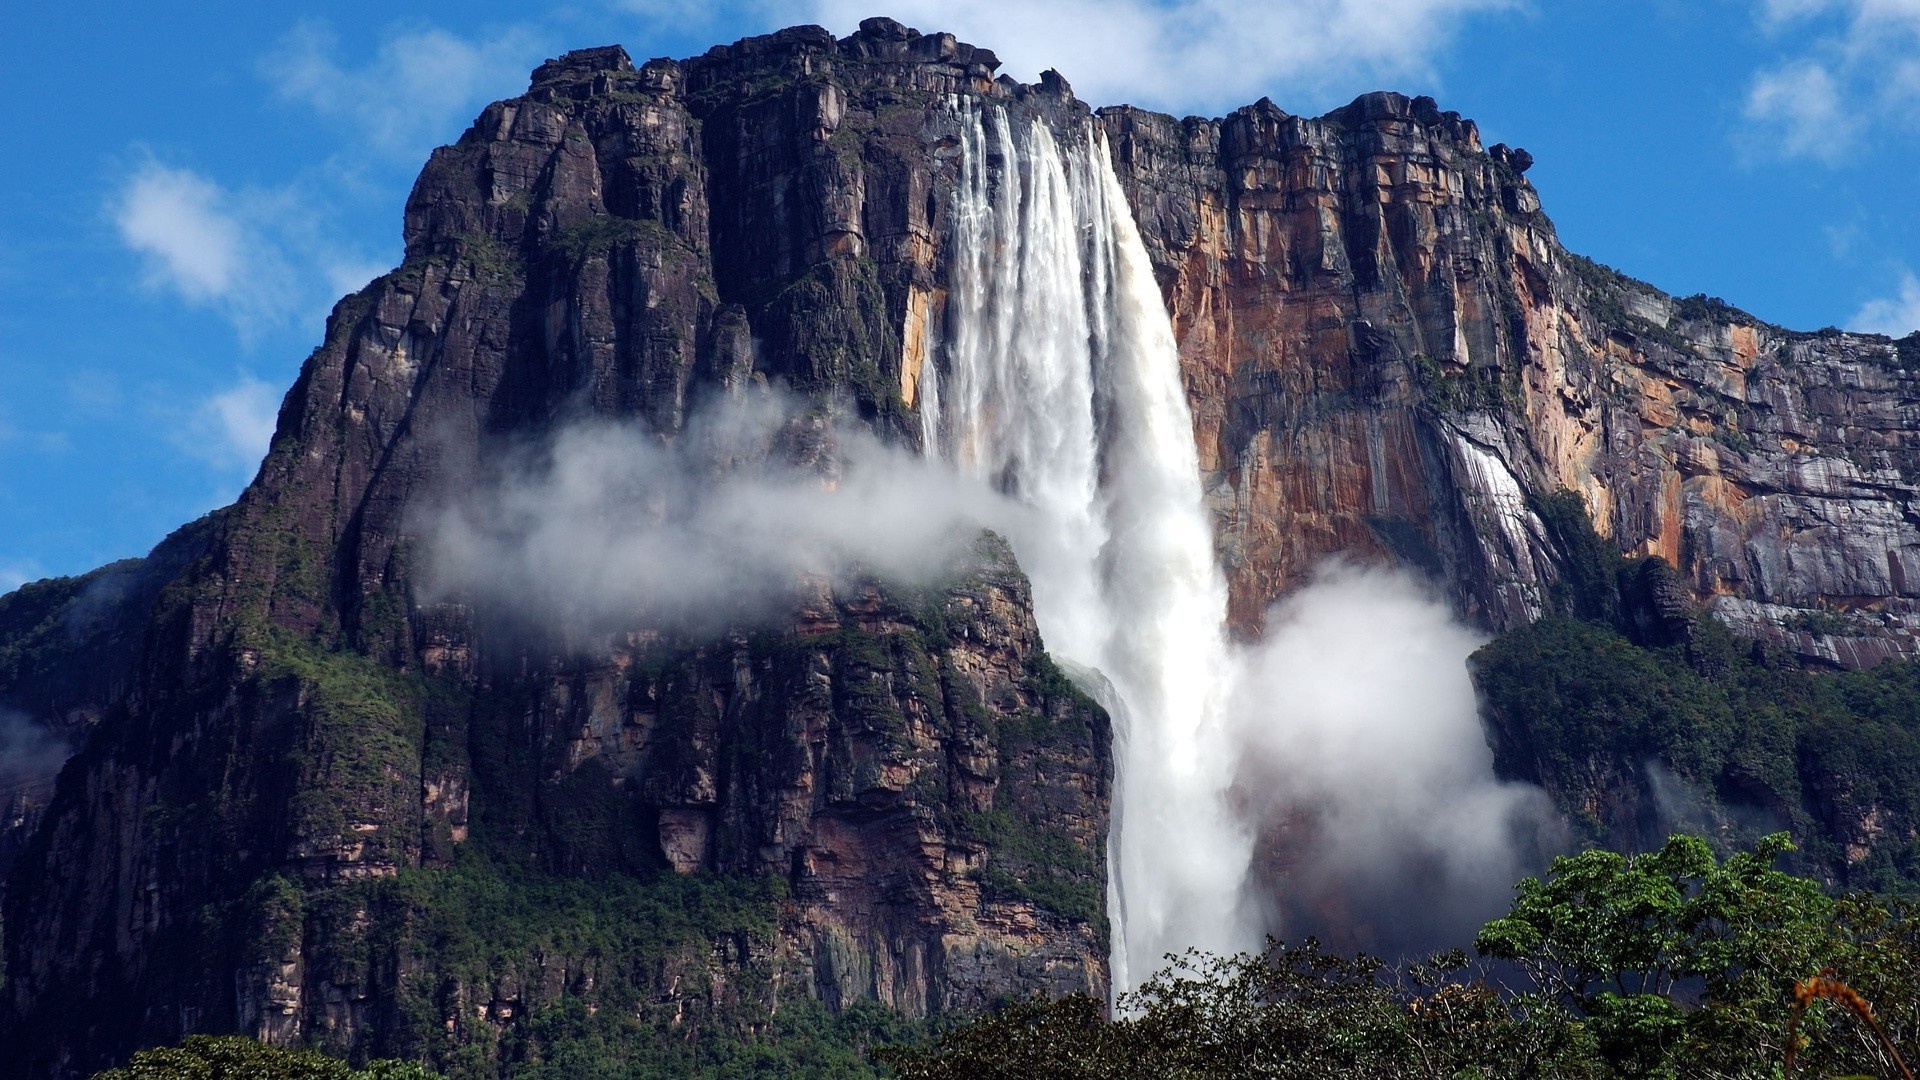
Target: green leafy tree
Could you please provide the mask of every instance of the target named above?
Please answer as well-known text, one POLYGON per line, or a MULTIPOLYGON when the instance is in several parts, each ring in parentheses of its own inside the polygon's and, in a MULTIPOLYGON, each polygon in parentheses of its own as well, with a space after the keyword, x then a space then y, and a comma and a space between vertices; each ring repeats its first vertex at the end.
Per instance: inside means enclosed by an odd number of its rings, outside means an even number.
MULTIPOLYGON (((1556 859, 1547 877, 1521 881, 1511 913, 1485 926, 1476 943, 1482 954, 1516 963, 1542 995, 1565 1006, 1588 1025, 1610 1070, 1622 1076, 1773 1076, 1785 1054, 1795 983, 1826 970, 1859 968, 1863 940, 1851 932, 1875 905, 1852 900, 1842 920, 1839 904, 1811 880, 1774 870, 1774 861, 1793 847, 1784 833, 1764 837, 1754 849, 1717 861, 1704 839, 1676 834, 1659 850, 1631 857, 1600 850, 1556 859)), ((1804 1027, 1816 1058, 1841 1065, 1839 1018, 1822 1012, 1804 1027)), ((1883 955, 1878 969, 1892 973, 1892 955, 1883 955)))

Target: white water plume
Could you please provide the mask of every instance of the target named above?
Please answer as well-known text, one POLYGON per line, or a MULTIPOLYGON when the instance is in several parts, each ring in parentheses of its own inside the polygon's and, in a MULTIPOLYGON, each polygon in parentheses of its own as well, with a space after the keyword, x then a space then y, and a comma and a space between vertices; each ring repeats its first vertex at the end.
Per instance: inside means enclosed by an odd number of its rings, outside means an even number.
POLYGON ((1234 647, 1226 634, 1226 585, 1216 557, 1173 329, 1103 137, 1089 128, 1059 140, 1046 123, 956 101, 962 158, 953 216, 943 369, 922 377, 924 445, 1029 508, 1009 536, 1033 584, 1035 614, 1050 653, 1106 677, 1087 681, 1114 715, 1116 774, 1109 848, 1113 989, 1121 994, 1155 972, 1166 953, 1257 949, 1263 932, 1331 934, 1348 946, 1416 950, 1457 941, 1495 911, 1522 862, 1516 838, 1538 819, 1538 791, 1495 781, 1464 660, 1482 638, 1453 620, 1445 605, 1401 574, 1333 569, 1271 613, 1268 641, 1234 647))
POLYGON ((1228 952, 1254 945, 1258 930, 1241 897, 1251 838, 1228 812, 1222 795, 1232 773, 1221 692, 1228 683, 1225 582, 1215 559, 1173 333, 1145 251, 1101 136, 1091 131, 1063 149, 1045 124, 961 103, 962 173, 955 204, 945 372, 928 379, 943 405, 929 441, 967 473, 989 480, 1035 512, 1011 538, 1034 587, 1036 617, 1051 653, 1106 675, 1116 734, 1116 789, 1110 851, 1114 986, 1122 991, 1151 973, 1163 954, 1193 947, 1228 952))

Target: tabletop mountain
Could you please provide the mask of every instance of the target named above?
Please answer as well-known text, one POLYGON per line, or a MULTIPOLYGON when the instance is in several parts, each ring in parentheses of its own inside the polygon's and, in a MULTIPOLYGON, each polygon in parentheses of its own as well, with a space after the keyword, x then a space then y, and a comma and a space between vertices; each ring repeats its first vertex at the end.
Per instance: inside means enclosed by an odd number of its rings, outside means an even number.
POLYGON ((1613 550, 1662 559, 1611 601, 1651 642, 1684 640, 1697 607, 1803 661, 1851 668, 1914 655, 1920 616, 1920 339, 1783 331, 1712 298, 1677 299, 1563 250, 1527 177, 1527 152, 1482 144, 1475 124, 1424 99, 1376 92, 1316 119, 1262 101, 1215 120, 1082 105, 1057 73, 1019 85, 986 49, 875 18, 845 39, 809 26, 636 67, 618 46, 566 53, 431 157, 405 206, 405 262, 338 304, 282 407, 270 454, 238 503, 182 530, 147 558, 0 597, 0 705, 76 753, 15 777, 5 834, 3 1076, 74 1077, 190 1031, 235 1031, 358 1055, 423 1057, 458 1076, 494 1075, 590 1041, 674 1058, 695 1041, 777 1030, 780 1017, 884 1006, 908 1018, 974 1010, 1003 995, 1105 988, 1108 715, 1049 661, 1035 627, 1029 583, 1004 543, 986 533, 941 581, 906 586, 880 575, 810 584, 775 621, 695 635, 637 619, 552 641, 423 587, 416 507, 582 417, 629 419, 672 441, 712 402, 771 386, 797 400, 766 453, 830 477, 843 435, 917 450, 927 374, 943 362, 960 103, 990 103, 1074 138, 1104 135, 1171 313, 1236 630, 1257 636, 1262 612, 1332 552, 1392 561, 1431 577, 1464 617, 1499 632, 1578 606, 1593 534, 1613 550))

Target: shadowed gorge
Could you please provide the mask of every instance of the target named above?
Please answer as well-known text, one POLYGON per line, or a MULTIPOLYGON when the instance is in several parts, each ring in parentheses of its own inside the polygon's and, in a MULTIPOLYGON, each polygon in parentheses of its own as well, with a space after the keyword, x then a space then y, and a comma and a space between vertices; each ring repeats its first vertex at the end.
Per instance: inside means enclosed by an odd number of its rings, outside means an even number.
POLYGON ((845 1051, 1027 995, 1105 994, 1143 980, 1164 949, 1257 946, 1261 930, 1349 932, 1357 945, 1415 948, 1474 925, 1555 838, 1546 792, 1580 835, 1616 841, 1693 820, 1745 837, 1745 806, 1768 804, 1829 880, 1907 882, 1916 812, 1848 781, 1905 774, 1907 710, 1895 701, 1920 615, 1920 343, 1782 330, 1708 298, 1676 299, 1562 250, 1525 174, 1531 160, 1430 101, 1381 92, 1311 120, 1264 101, 1215 120, 1086 106, 1056 72, 1019 85, 986 49, 875 18, 843 40, 810 26, 636 66, 618 46, 565 53, 431 156, 404 208, 405 262, 338 304, 282 406, 271 450, 242 498, 137 560, 0 597, 0 740, 17 727, 32 775, 5 773, 3 1076, 76 1077, 192 1031, 236 1032, 354 1058, 415 1057, 455 1077, 530 1075, 588 1044, 616 1060, 692 1069, 691 1050, 817 1037, 845 1051), (1773 726, 1846 744, 1841 706, 1874 720, 1887 770, 1741 744, 1734 715, 1783 671, 1806 708, 1773 726), (1625 735, 1609 679, 1551 658, 1571 650, 1658 674, 1654 718, 1625 735), (1608 704, 1583 728, 1526 694, 1558 687, 1532 664, 1608 704), (1392 925, 1418 879, 1429 923, 1392 925), (1492 737, 1478 722, 1466 658, 1475 660, 1492 737), (1711 785, 1705 811, 1659 794, 1711 785))

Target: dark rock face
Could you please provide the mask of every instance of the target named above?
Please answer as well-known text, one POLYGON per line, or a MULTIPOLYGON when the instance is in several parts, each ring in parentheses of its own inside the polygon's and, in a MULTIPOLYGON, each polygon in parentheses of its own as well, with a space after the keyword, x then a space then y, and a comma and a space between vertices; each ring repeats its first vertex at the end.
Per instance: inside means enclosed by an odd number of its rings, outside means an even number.
POLYGON ((0 598, 0 811, 0 884, 43 814, 60 767, 105 716, 130 693, 142 638, 161 591, 202 554, 217 519, 212 516, 179 529, 144 559, 124 560, 79 577, 35 582, 0 598))
POLYGON ((408 506, 579 417, 628 417, 671 439, 706 399, 775 384, 910 447, 922 378, 939 357, 956 152, 953 95, 987 98, 1070 139, 1107 137, 1170 301, 1240 629, 1331 552, 1369 553, 1431 572, 1471 618, 1510 628, 1544 611, 1568 561, 1528 499, 1570 487, 1620 546, 1665 556, 1679 575, 1645 583, 1647 619, 1674 623, 1689 598, 1839 664, 1908 652, 1920 543, 1914 522, 1915 363, 1882 338, 1792 335, 1711 301, 1677 301, 1563 252, 1527 180, 1524 150, 1483 151, 1474 125, 1423 100, 1376 93, 1315 121, 1262 102, 1217 121, 1085 108, 1055 72, 1033 87, 996 77, 993 53, 877 18, 843 41, 810 26, 637 67, 618 47, 575 52, 540 66, 526 95, 489 106, 457 144, 436 150, 406 204, 404 265, 341 303, 283 406, 273 448, 248 492, 175 554, 149 560, 106 664, 75 651, 0 689, 40 718, 79 712, 90 732, 20 857, 5 898, 4 1075, 65 1076, 188 1030, 235 1030, 366 1053, 417 1053, 491 1068, 526 1049, 530 1019, 564 1000, 613 1007, 615 985, 692 1025, 798 992, 835 1006, 871 996, 913 1015, 975 1007, 995 996, 1104 986, 1105 717, 1045 662, 1021 574, 991 542, 947 585, 917 592, 874 583, 825 591, 781 627, 684 642, 644 626, 561 653, 496 633, 463 605, 422 603, 408 506), (730 936, 607 955, 564 933, 454 956, 428 948, 437 897, 499 888, 493 873, 569 881, 776 880, 771 915, 730 936))

